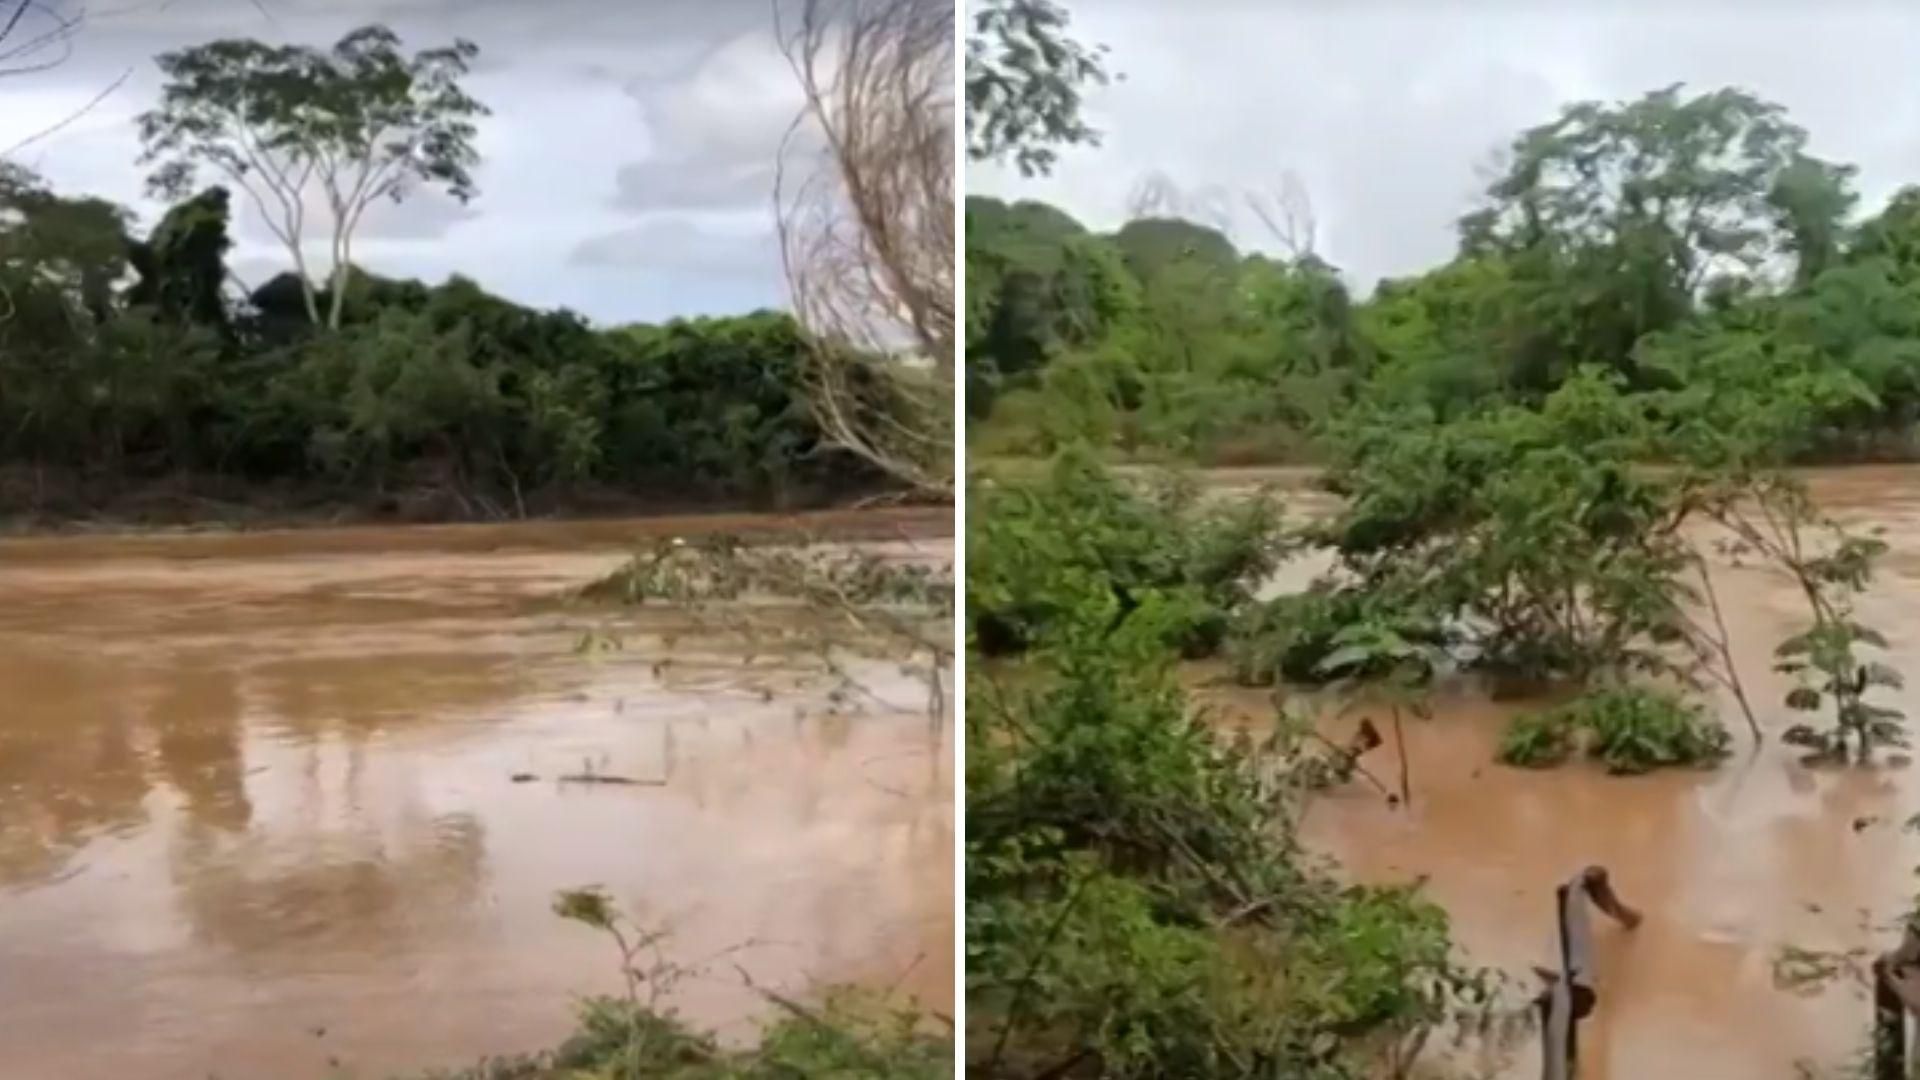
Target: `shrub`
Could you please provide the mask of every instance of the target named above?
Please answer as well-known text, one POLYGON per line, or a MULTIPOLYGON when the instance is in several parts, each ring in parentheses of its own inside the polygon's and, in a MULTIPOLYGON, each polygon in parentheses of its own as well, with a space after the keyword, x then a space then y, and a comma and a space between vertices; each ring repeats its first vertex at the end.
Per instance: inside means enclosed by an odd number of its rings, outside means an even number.
POLYGON ((1076 452, 1059 456, 1044 477, 977 483, 969 502, 967 540, 970 562, 966 588, 972 640, 988 656, 1018 653, 1045 643, 1070 622, 1115 629, 1153 598, 1168 644, 1192 656, 1212 653, 1223 642, 1231 614, 1250 600, 1254 587, 1275 568, 1284 551, 1277 506, 1264 497, 1222 506, 1204 506, 1194 485, 1171 479, 1137 489, 1110 475, 1087 454, 1076 452))
POLYGON ((1664 690, 1627 686, 1595 690, 1553 709, 1522 714, 1510 725, 1498 754, 1504 763, 1529 767, 1557 764, 1571 754, 1576 740, 1583 745, 1585 754, 1616 774, 1639 774, 1663 767, 1711 765, 1727 755, 1730 735, 1722 724, 1706 715, 1703 708, 1664 690))
MULTIPOLYGON (((1344 632, 1370 625, 1387 627, 1407 641, 1446 652, 1455 638, 1437 614, 1422 608, 1423 600, 1417 591, 1384 583, 1368 588, 1322 580, 1305 590, 1250 604, 1234 622, 1226 643, 1235 678, 1244 685, 1263 686, 1285 681, 1300 684, 1319 684, 1332 678, 1324 663, 1338 648, 1344 632)), ((1367 677, 1381 673, 1364 668, 1344 672, 1347 677, 1367 677)))
POLYGON ((1454 959, 1445 913, 1412 889, 1345 886, 1302 852, 1293 829, 1300 799, 1325 775, 1327 761, 1302 752, 1294 726, 1283 718, 1270 736, 1225 740, 1186 700, 1173 666, 1203 616, 1222 617, 1241 607, 1277 550, 1270 522, 1129 490, 1088 462, 1067 459, 1046 480, 976 494, 971 505, 1005 507, 969 524, 970 594, 978 653, 986 611, 1023 631, 1024 654, 1010 663, 970 665, 967 721, 966 910, 968 1072, 1002 1077, 1099 1076, 1130 1080, 1170 1076, 1354 1077, 1405 1068, 1432 1029, 1491 1009, 1489 982, 1454 959))
POLYGON ((1521 767, 1538 768, 1563 764, 1575 750, 1575 733, 1565 712, 1559 709, 1523 712, 1511 722, 1502 739, 1497 755, 1500 762, 1521 767))

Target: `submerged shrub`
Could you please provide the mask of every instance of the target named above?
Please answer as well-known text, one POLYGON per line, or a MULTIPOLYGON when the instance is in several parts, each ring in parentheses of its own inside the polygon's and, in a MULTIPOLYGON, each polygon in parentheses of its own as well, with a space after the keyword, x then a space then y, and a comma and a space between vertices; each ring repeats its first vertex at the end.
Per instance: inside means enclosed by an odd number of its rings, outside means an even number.
POLYGON ((969 501, 967 600, 973 645, 987 655, 1017 654, 1045 643, 1068 624, 1085 623, 1113 628, 1135 616, 1152 596, 1168 644, 1191 656, 1211 654, 1222 644, 1233 611, 1247 602, 1260 581, 1273 571, 1284 551, 1277 506, 1265 497, 1207 506, 1193 484, 1175 479, 1133 486, 1109 474, 1087 454, 1072 452, 1058 458, 1044 477, 976 483, 969 501))
MULTIPOLYGON (((1345 637, 1361 627, 1385 627, 1406 641, 1445 652, 1454 641, 1440 617, 1422 608, 1422 598, 1415 591, 1386 584, 1363 588, 1322 581, 1303 591, 1251 603, 1233 623, 1226 643, 1236 680, 1244 685, 1264 686, 1283 681, 1301 684, 1319 684, 1331 678, 1327 661, 1335 655, 1345 637)), ((1344 669, 1343 676, 1365 678, 1382 673, 1365 666, 1344 669)))
POLYGON ((1600 761, 1610 772, 1622 774, 1644 773, 1660 767, 1709 766, 1727 755, 1731 737, 1723 725, 1706 715, 1704 708, 1667 691, 1624 685, 1593 691, 1552 709, 1521 714, 1511 724, 1500 746, 1499 759, 1507 764, 1534 767, 1556 764, 1569 757, 1577 742, 1589 758, 1600 761))
POLYGON ((1564 763, 1575 749, 1575 733, 1566 713, 1560 709, 1523 712, 1511 722, 1503 737, 1497 754, 1498 760, 1506 764, 1530 768, 1548 767, 1564 763))

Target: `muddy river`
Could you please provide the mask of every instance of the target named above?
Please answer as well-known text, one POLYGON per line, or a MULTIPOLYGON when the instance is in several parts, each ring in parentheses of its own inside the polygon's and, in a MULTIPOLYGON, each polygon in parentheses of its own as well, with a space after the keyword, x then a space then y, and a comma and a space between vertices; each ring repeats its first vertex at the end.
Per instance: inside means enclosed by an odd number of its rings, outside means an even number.
MULTIPOLYGON (((953 979, 952 726, 929 720, 924 687, 892 661, 855 672, 878 698, 835 704, 801 661, 756 657, 669 612, 587 614, 552 599, 616 567, 638 533, 766 526, 763 518, 205 535, 28 539, 0 542, 0 1076, 32 1080, 374 1077, 546 1046, 568 1032, 574 997, 619 985, 609 942, 550 913, 556 889, 600 883, 644 923, 669 930, 673 959, 706 966, 677 996, 684 1014, 728 1034, 749 1034, 763 1012, 734 964, 760 984, 802 994, 822 980, 890 987, 949 1012, 953 979), (556 784, 553 776, 585 770, 647 780, 635 785, 556 784), (619 637, 619 651, 576 652, 589 628, 619 637)), ((951 558, 950 517, 906 512, 859 516, 860 531, 909 556, 951 558)), ((809 530, 841 531, 845 519, 806 523, 809 530)))
MULTIPOLYGON (((1784 947, 1855 954, 1859 968, 1898 937, 1886 927, 1920 892, 1920 838, 1902 824, 1920 808, 1920 772, 1893 758, 1871 768, 1809 769, 1798 762, 1800 752, 1773 739, 1756 751, 1729 700, 1720 713, 1736 737, 1736 755, 1716 770, 1621 778, 1580 763, 1540 772, 1495 764, 1495 745, 1516 704, 1495 702, 1472 686, 1454 686, 1440 693, 1433 720, 1406 725, 1414 805, 1394 810, 1362 783, 1322 796, 1306 811, 1305 836, 1359 878, 1378 882, 1420 880, 1448 911, 1469 958, 1513 973, 1526 994, 1538 984, 1527 968, 1556 963, 1553 888, 1587 863, 1605 865, 1624 899, 1644 911, 1647 921, 1632 933, 1595 919, 1601 1003, 1581 1033, 1583 1080, 1793 1078, 1798 1060, 1832 1071, 1863 1047, 1870 1015, 1866 983, 1844 975, 1818 987, 1775 985, 1774 962, 1784 947)), ((1891 550, 1861 614, 1891 639, 1890 659, 1912 682, 1894 704, 1920 718, 1920 467, 1861 467, 1808 474, 1821 504, 1852 525, 1885 527, 1891 550)), ((1776 733, 1795 720, 1779 702, 1786 684, 1770 670, 1771 648, 1804 618, 1793 586, 1759 571, 1722 568, 1715 577, 1761 724, 1776 733)), ((1244 720, 1272 714, 1268 693, 1230 689, 1200 673, 1208 697, 1233 706, 1244 720)), ((1270 481, 1296 488, 1300 474, 1240 472, 1220 478, 1227 490, 1270 481)), ((1503 1076, 1539 1076, 1538 1044, 1525 1044, 1503 1076)), ((1368 757, 1371 770, 1391 783, 1399 767, 1390 743, 1368 757)), ((1328 721, 1330 735, 1343 737, 1358 718, 1328 721)))

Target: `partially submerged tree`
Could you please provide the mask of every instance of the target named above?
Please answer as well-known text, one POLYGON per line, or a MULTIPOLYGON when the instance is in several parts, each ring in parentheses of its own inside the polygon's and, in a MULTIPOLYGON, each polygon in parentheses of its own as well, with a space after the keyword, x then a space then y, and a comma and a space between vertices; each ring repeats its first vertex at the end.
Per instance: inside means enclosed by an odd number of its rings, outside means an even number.
POLYGON ((339 328, 351 269, 354 236, 368 208, 382 199, 401 201, 423 186, 439 187, 463 203, 474 197, 475 122, 489 111, 459 86, 479 49, 467 40, 406 55, 396 34, 384 26, 370 25, 352 31, 327 50, 230 38, 160 55, 157 62, 168 79, 159 106, 140 117, 144 163, 157 165, 148 186, 173 198, 183 195, 202 166, 212 166, 250 197, 267 227, 288 250, 301 282, 310 321, 339 328), (310 216, 325 216, 330 262, 324 287, 331 299, 323 319, 317 284, 304 248, 310 216), (314 214, 309 198, 321 199, 320 214, 314 214))
POLYGON ((780 44, 798 79, 806 102, 782 149, 775 199, 783 264, 796 314, 813 343, 810 396, 828 439, 922 493, 950 498, 953 484, 954 314, 952 6, 945 0, 805 0, 796 26, 778 25, 780 44), (808 134, 818 134, 820 149, 802 162, 793 162, 808 134))

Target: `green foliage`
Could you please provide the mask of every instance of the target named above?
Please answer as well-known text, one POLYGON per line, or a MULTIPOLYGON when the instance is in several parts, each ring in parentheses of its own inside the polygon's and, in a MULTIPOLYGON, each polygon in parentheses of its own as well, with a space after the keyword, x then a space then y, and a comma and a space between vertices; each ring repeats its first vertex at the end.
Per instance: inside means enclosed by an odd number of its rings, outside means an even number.
POLYGON ((1280 554, 1270 507, 1216 508, 1179 489, 1130 488, 1082 455, 1068 454, 1043 477, 976 479, 969 502, 970 682, 968 696, 966 907, 968 1073, 1008 1077, 1063 1075, 1361 1077, 1384 1063, 1404 1069, 1430 1030, 1490 1008, 1490 982, 1454 960, 1444 914, 1412 889, 1344 887, 1306 857, 1292 828, 1301 800, 1341 766, 1304 746, 1300 724, 1283 716, 1269 734, 1226 739, 1186 701, 1171 666, 1206 620, 1236 617, 1280 554), (983 649, 1018 645, 1020 657, 988 662, 983 649))
POLYGON ((153 308, 162 320, 189 322, 227 332, 230 319, 223 296, 226 274, 225 258, 232 245, 228 232, 230 217, 229 194, 224 188, 213 187, 169 209, 145 241, 130 241, 127 256, 139 278, 125 296, 129 306, 153 308))
POLYGON ((1576 732, 1570 715, 1563 709, 1528 711, 1515 717, 1504 734, 1497 752, 1497 760, 1510 765, 1529 768, 1538 768, 1558 765, 1566 761, 1576 749, 1576 732))
POLYGON ((1066 454, 1053 463, 1042 478, 976 482, 968 509, 967 540, 970 561, 966 584, 971 642, 989 655, 1025 651, 1069 631, 1113 632, 1128 622, 1152 621, 1162 644, 1196 655, 1218 647, 1232 614, 1283 555, 1277 507, 1263 498, 1206 507, 1193 486, 1171 478, 1138 490, 1112 476, 1083 454, 1066 454))
POLYGON ((1592 691, 1553 709, 1524 713, 1515 718, 1502 740, 1498 755, 1504 763, 1533 768, 1561 763, 1581 744, 1587 756, 1602 763, 1610 773, 1642 774, 1663 767, 1696 767, 1716 763, 1728 753, 1730 735, 1720 723, 1707 717, 1702 708, 1669 692, 1636 686, 1621 686, 1592 691))
POLYGON ((1854 225, 1853 169, 1808 155, 1808 137, 1779 106, 1734 88, 1691 94, 1670 86, 1621 103, 1580 102, 1514 138, 1504 170, 1462 221, 1455 257, 1424 273, 1382 283, 1356 304, 1335 270, 1311 255, 1280 261, 1242 254, 1215 229, 1157 217, 1127 222, 1112 236, 1093 236, 1049 206, 970 203, 968 367, 978 453, 1007 456, 1045 455, 1078 442, 1138 457, 1228 463, 1321 458, 1325 426, 1348 414, 1421 413, 1443 424, 1510 403, 1535 408, 1586 368, 1610 372, 1653 424, 1654 454, 1751 465, 1815 458, 1912 457, 1920 448, 1920 189, 1903 189, 1877 214, 1854 225), (1104 293, 1068 285, 1067 247, 1097 260, 1104 293), (1072 315, 1068 297, 1108 295, 1099 318, 1072 315))
POLYGON ((1094 236, 1050 206, 975 198, 968 201, 968 399, 978 425, 970 444, 978 453, 1045 456, 1077 443, 1213 460, 1229 459, 1247 448, 1301 443, 1306 431, 1350 394, 1367 365, 1347 289, 1332 268, 1310 257, 1284 262, 1261 256, 1243 257, 1221 232, 1174 218, 1131 221, 1113 236, 1094 236))
POLYGON ((1045 175, 1056 161, 1056 145, 1097 144, 1099 135, 1083 121, 1081 109, 1082 88, 1107 83, 1103 47, 1087 49, 1067 34, 1069 15, 1063 6, 1049 0, 985 0, 973 6, 971 31, 966 44, 967 155, 974 160, 1012 161, 1024 175, 1045 175))
POLYGON ((1539 677, 1587 677, 1666 667, 1660 647, 1679 638, 1693 551, 1675 527, 1687 506, 1681 484, 1636 467, 1654 439, 1642 410, 1607 376, 1584 371, 1548 397, 1539 409, 1503 404, 1443 424, 1422 410, 1357 411, 1342 420, 1330 445, 1336 455, 1325 480, 1346 504, 1314 534, 1339 554, 1343 576, 1365 590, 1392 595, 1424 624, 1458 628, 1470 662, 1539 677))
POLYGON ((590 996, 579 1005, 579 1028, 556 1049, 538 1054, 489 1059, 465 1070, 428 1072, 418 1080, 778 1080, 793 1077, 834 1077, 849 1080, 941 1080, 952 1075, 952 1039, 932 1033, 919 1013, 887 1004, 883 998, 844 987, 829 988, 818 1005, 805 1005, 768 992, 769 1002, 780 1010, 779 1018, 763 1027, 757 1045, 734 1049, 683 1021, 664 1000, 698 972, 661 959, 656 947, 666 936, 631 926, 609 896, 597 887, 563 891, 554 900, 555 913, 609 936, 619 949, 621 969, 629 988, 627 997, 590 996), (649 953, 654 957, 643 970, 639 965, 649 953))
POLYGON ((568 311, 535 311, 493 296, 457 275, 438 287, 356 273, 347 287, 354 297, 337 331, 313 328, 296 274, 267 281, 242 308, 222 297, 231 210, 224 190, 213 188, 170 209, 144 241, 126 236, 124 214, 104 202, 64 200, 18 170, 0 176, 0 434, 0 463, 90 473, 113 491, 183 473, 244 485, 289 485, 324 497, 401 498, 416 512, 445 517, 508 516, 582 499, 622 500, 641 495, 704 500, 805 501, 880 485, 874 472, 825 446, 803 385, 807 348, 791 317, 769 313, 600 330, 568 311), (136 280, 116 291, 130 266, 136 280))
POLYGON ((1793 740, 1835 759, 1845 760, 1850 739, 1861 761, 1867 760, 1876 747, 1907 747, 1903 710, 1866 700, 1874 689, 1899 690, 1905 685, 1901 672, 1884 662, 1862 657, 1861 648, 1887 649, 1886 637, 1855 619, 1850 598, 1866 589, 1876 560, 1887 548, 1881 539, 1840 533, 1830 551, 1791 563, 1808 598, 1813 617, 1811 625, 1777 645, 1775 670, 1795 676, 1799 684, 1787 693, 1784 703, 1798 712, 1817 713, 1831 706, 1836 726, 1825 732, 1808 732, 1793 740))
POLYGON ((224 39, 162 54, 155 60, 167 80, 158 106, 139 117, 143 163, 156 165, 148 186, 156 193, 177 198, 194 182, 198 168, 208 165, 251 194, 298 270, 307 313, 315 324, 323 321, 301 249, 311 184, 318 184, 331 219, 329 287, 333 294, 324 323, 336 329, 342 322, 354 235, 367 207, 382 199, 401 200, 424 184, 440 187, 462 204, 474 196, 476 120, 489 111, 459 85, 479 49, 467 40, 406 55, 392 29, 370 24, 351 31, 327 50, 297 45, 275 46, 248 39, 224 39))

